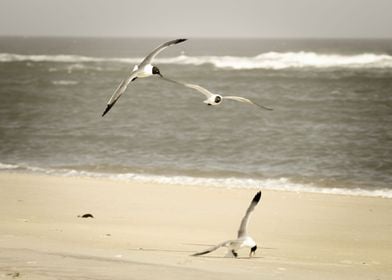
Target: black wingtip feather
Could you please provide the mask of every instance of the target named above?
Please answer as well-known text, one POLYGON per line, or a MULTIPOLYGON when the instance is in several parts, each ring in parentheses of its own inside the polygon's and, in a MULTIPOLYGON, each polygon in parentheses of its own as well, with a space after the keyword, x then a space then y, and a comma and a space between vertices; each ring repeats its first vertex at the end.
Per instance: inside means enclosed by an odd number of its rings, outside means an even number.
POLYGON ((177 39, 175 43, 176 44, 186 41, 188 39, 180 38, 182 39, 177 39))
POLYGON ((108 104, 104 111, 102 115, 102 117, 105 116, 106 113, 110 110, 113 105, 114 104, 108 104))
POLYGON ((253 201, 254 202, 258 203, 260 201, 261 197, 261 191, 258 191, 260 192, 256 192, 258 193, 254 196, 253 201))
POLYGON ((210 251, 206 250, 208 251, 198 252, 190 255, 193 256, 199 256, 207 254, 211 252, 212 251, 210 251))

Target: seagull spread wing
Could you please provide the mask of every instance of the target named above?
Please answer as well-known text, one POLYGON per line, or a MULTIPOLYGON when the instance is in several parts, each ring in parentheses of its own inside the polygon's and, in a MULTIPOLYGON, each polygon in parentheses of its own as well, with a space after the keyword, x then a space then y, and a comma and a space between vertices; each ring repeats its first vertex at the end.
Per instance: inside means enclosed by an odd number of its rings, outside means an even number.
POLYGON ((261 191, 259 191, 254 197, 249 206, 244 217, 243 217, 239 228, 237 237, 239 238, 247 235, 247 227, 249 220, 250 215, 253 211, 256 206, 260 200, 261 198, 261 191))
POLYGON ((105 109, 105 110, 102 115, 103 116, 106 114, 117 101, 125 91, 129 83, 136 78, 137 74, 137 73, 135 70, 130 76, 122 81, 113 94, 109 100, 105 109))
POLYGON ((158 54, 166 48, 172 45, 180 43, 185 41, 188 39, 175 39, 177 40, 172 40, 162 44, 156 48, 140 63, 139 68, 141 68, 145 65, 149 64, 158 54))
POLYGON ((250 100, 246 98, 235 96, 223 96, 224 99, 228 99, 237 101, 241 102, 255 105, 263 109, 269 110, 273 110, 272 108, 266 107, 253 102, 250 100))
POLYGON ((221 247, 225 247, 232 242, 232 240, 228 240, 228 241, 223 242, 215 246, 211 247, 204 251, 195 253, 190 256, 198 256, 210 253, 220 248, 221 247))

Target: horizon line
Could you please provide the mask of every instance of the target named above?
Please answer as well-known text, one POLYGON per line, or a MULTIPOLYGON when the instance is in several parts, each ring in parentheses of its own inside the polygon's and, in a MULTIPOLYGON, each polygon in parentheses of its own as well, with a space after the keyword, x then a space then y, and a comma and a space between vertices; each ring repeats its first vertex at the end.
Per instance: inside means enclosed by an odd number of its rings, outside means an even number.
POLYGON ((23 39, 34 38, 52 38, 57 39, 61 38, 84 39, 164 39, 177 38, 184 37, 188 39, 218 40, 262 40, 260 39, 269 40, 329 40, 392 40, 392 37, 327 37, 329 36, 323 37, 297 37, 299 36, 291 37, 278 36, 274 37, 267 37, 269 36, 261 37, 244 36, 236 37, 228 37, 224 36, 220 37, 206 36, 205 37, 199 36, 116 36, 106 35, 102 36, 94 35, 90 36, 82 35, 18 35, 0 34, 0 38, 19 38, 23 39))

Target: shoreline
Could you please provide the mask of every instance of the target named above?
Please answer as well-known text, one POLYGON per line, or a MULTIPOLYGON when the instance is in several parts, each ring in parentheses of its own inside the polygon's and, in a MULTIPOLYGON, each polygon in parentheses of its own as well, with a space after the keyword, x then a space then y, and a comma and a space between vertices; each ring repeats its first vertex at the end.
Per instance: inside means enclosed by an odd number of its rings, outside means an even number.
POLYGON ((119 181, 86 177, 65 177, 48 175, 5 173, 1 172, 0 180, 0 276, 11 279, 14 272, 27 279, 77 279, 81 278, 104 279, 200 279, 225 279, 261 279, 302 279, 312 277, 316 279, 385 279, 392 275, 392 263, 389 250, 392 246, 392 200, 384 198, 262 190, 262 199, 252 215, 248 230, 260 247, 255 258, 248 259, 248 250, 239 250, 239 259, 225 258, 225 249, 200 257, 190 257, 192 253, 203 250, 212 245, 234 237, 242 217, 256 189, 203 187, 119 181), (94 215, 94 219, 81 219, 76 216, 89 212, 94 215))
MULTIPOLYGON (((127 183, 137 183, 160 184, 202 187, 206 186, 220 188, 249 189, 257 190, 260 189, 273 191, 277 191, 301 193, 312 193, 316 194, 339 195, 370 197, 374 197, 392 199, 392 190, 385 188, 372 189, 360 187, 350 187, 338 186, 332 187, 318 186, 313 183, 297 182, 284 177, 278 178, 258 179, 235 177, 211 177, 184 175, 168 175, 144 173, 106 173, 69 169, 58 169, 35 167, 21 167, 17 165, 5 164, 0 163, 0 174, 18 174, 54 176, 68 178, 88 178, 102 180, 108 180, 127 183)), ((340 183, 347 186, 347 182, 343 181, 340 183)), ((331 186, 332 182, 326 184, 331 186)))

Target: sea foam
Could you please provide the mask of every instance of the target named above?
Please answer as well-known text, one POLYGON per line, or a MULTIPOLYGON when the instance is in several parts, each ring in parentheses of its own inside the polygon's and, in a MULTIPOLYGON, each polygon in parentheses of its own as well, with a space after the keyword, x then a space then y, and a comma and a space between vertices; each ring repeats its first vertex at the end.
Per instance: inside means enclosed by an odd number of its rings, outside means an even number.
POLYGON ((18 169, 19 167, 18 165, 8 164, 0 163, 0 170, 5 170, 18 169))
MULTIPOLYGON (((385 54, 364 53, 351 55, 333 54, 323 54, 312 52, 266 52, 252 57, 236 56, 190 56, 182 54, 176 57, 164 58, 157 58, 154 63, 161 64, 192 65, 199 65, 210 64, 217 68, 226 69, 242 70, 261 69, 279 70, 286 69, 316 68, 321 69, 335 68, 363 69, 392 69, 392 56, 385 54)), ((18 62, 22 61, 37 62, 79 63, 89 63, 93 62, 98 63, 112 62, 121 63, 134 64, 138 63, 143 59, 142 57, 124 58, 114 58, 94 57, 74 55, 26 55, 6 53, 0 53, 0 62, 18 62)))
POLYGON ((78 81, 70 80, 54 80, 56 81, 52 81, 52 84, 61 86, 65 86, 74 85, 78 84, 78 81))

